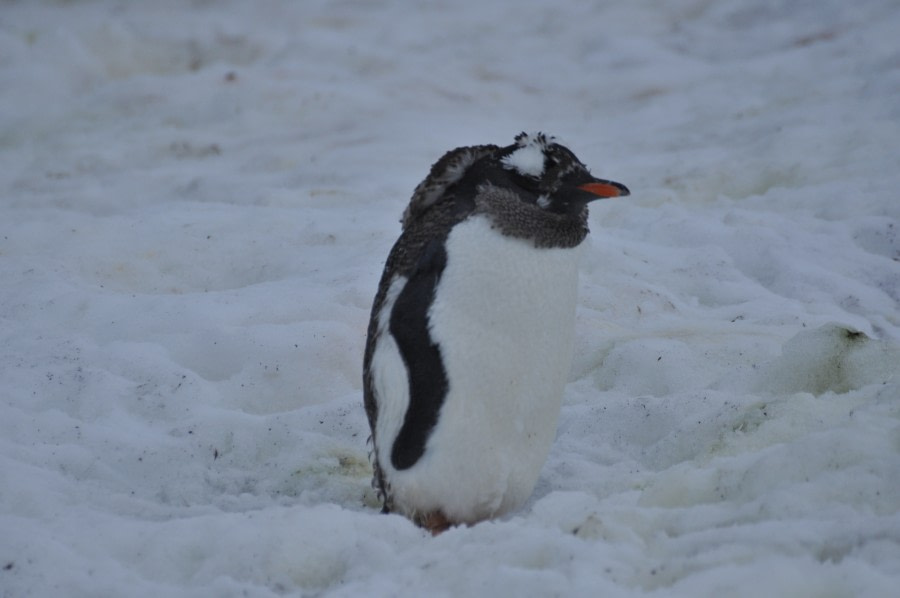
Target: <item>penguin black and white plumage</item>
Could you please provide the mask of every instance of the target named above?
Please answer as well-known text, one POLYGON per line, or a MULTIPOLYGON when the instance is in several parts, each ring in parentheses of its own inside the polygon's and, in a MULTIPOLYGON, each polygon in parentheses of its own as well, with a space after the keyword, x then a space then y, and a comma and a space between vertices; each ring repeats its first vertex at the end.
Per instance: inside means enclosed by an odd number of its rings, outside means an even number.
POLYGON ((372 433, 374 480, 387 512, 399 512, 436 534, 456 524, 472 524, 504 514, 522 505, 530 497, 555 435, 564 387, 573 355, 579 247, 587 236, 587 203, 596 199, 630 194, 625 185, 593 177, 575 155, 548 135, 521 133, 510 146, 485 145, 457 148, 441 157, 415 191, 402 219, 403 231, 390 253, 373 304, 364 359, 364 402, 372 433))

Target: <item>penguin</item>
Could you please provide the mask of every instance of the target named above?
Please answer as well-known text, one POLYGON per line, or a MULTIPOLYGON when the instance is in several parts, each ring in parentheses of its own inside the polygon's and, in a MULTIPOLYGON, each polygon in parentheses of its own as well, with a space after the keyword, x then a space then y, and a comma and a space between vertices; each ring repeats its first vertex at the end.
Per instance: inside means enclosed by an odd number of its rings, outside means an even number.
POLYGON ((434 163, 427 177, 417 186, 402 217, 402 234, 391 249, 373 302, 363 361, 363 395, 370 431, 373 483, 383 504, 382 512, 398 512, 435 535, 455 525, 472 525, 516 510, 530 497, 554 439, 564 389, 573 356, 579 250, 588 233, 586 204, 597 199, 630 195, 625 185, 594 177, 573 152, 548 135, 520 133, 509 146, 481 145, 453 149, 434 163))

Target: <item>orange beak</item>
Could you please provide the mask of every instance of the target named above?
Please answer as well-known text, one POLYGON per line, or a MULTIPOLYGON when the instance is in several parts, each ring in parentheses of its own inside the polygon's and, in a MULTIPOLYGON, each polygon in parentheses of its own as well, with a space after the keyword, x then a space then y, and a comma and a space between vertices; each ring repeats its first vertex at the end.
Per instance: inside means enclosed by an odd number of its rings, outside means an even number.
POLYGON ((578 186, 579 189, 600 197, 607 198, 612 197, 627 196, 631 194, 628 188, 621 184, 612 181, 600 180, 598 180, 578 186))

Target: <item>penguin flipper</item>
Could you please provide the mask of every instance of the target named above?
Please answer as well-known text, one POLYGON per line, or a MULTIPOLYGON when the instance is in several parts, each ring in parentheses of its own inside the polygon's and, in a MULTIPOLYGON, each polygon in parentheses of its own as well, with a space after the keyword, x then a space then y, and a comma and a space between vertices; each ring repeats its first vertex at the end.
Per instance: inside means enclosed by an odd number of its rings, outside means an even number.
POLYGON ((442 241, 432 240, 425 247, 406 283, 395 302, 390 316, 389 329, 396 343, 407 370, 409 382, 409 403, 402 426, 392 446, 391 460, 394 467, 399 470, 407 469, 415 464, 424 452, 426 443, 431 431, 437 422, 438 414, 448 390, 448 381, 439 347, 432 338, 429 329, 428 313, 434 299, 435 292, 447 262, 447 256, 442 241))

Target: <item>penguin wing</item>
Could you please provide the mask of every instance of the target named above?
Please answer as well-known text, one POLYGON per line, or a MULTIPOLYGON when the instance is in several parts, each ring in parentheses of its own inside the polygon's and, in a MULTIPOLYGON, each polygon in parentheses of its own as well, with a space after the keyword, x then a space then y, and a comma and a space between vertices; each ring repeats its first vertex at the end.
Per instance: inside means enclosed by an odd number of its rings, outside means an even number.
POLYGON ((424 452, 427 440, 437 421, 438 415, 448 390, 448 382, 439 345, 431 338, 428 314, 434 300, 435 292, 447 262, 447 254, 442 240, 432 240, 427 244, 393 306, 389 322, 389 330, 395 341, 407 370, 409 385, 409 403, 402 426, 394 442, 391 454, 391 462, 397 470, 407 469, 415 464, 424 452))
MULTIPOLYGON (((422 455, 430 432, 437 420, 438 413, 447 391, 448 384, 439 347, 432 341, 429 330, 428 313, 447 260, 443 236, 409 247, 407 235, 402 235, 389 257, 374 304, 369 326, 364 358, 363 379, 364 405, 376 447, 380 443, 392 443, 390 459, 395 469, 405 469, 412 466, 422 455), (375 436, 379 415, 379 404, 396 398, 376 396, 376 372, 373 366, 374 355, 381 336, 390 334, 396 345, 407 374, 409 400, 398 435, 394 438, 379 438, 375 436), (400 277, 406 280, 394 300, 387 302, 387 291, 400 277), (387 325, 379 329, 379 323, 387 318, 387 325), (405 268, 398 267, 403 263, 411 264, 405 268)), ((375 481, 383 495, 387 496, 387 486, 376 449, 374 454, 375 481)))
POLYGON ((482 158, 493 155, 502 148, 495 145, 477 145, 457 148, 446 153, 436 162, 432 166, 428 175, 415 189, 409 204, 404 212, 402 220, 403 229, 406 229, 430 207, 444 198, 448 189, 455 183, 460 180, 470 166, 482 158))

